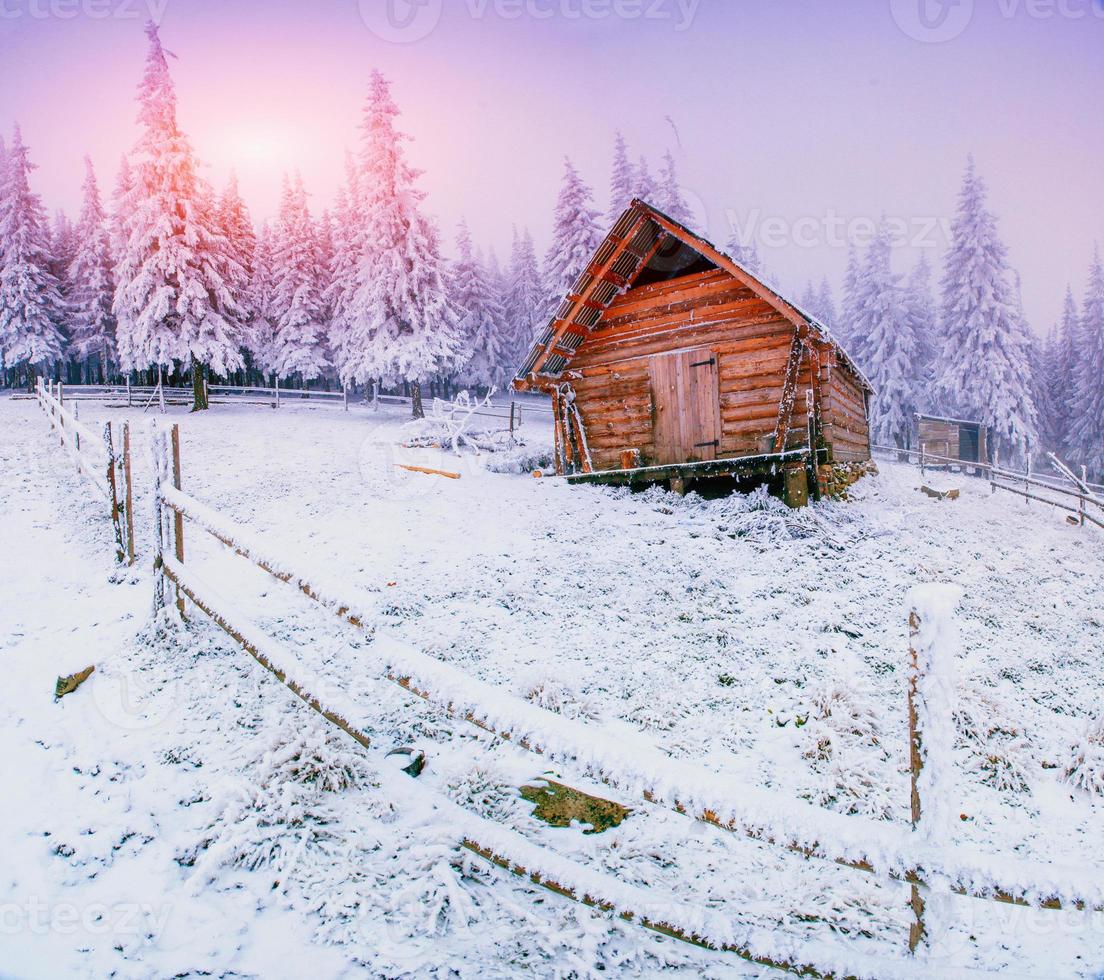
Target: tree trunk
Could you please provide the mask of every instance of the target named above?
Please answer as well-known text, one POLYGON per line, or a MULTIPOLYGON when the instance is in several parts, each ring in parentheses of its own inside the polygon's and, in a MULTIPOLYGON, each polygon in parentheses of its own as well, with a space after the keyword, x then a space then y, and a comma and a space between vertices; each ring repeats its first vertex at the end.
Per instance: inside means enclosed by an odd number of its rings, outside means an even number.
POLYGON ((35 394, 35 381, 36 377, 33 365, 28 364, 27 369, 28 393, 31 394, 35 394))
POLYGON ((415 381, 410 383, 410 395, 412 403, 412 417, 416 419, 424 418, 424 411, 422 401, 422 394, 420 381, 415 381))
POLYGON ((192 412, 208 410, 209 406, 207 396, 206 381, 206 366, 193 361, 192 371, 193 389, 193 405, 192 412))

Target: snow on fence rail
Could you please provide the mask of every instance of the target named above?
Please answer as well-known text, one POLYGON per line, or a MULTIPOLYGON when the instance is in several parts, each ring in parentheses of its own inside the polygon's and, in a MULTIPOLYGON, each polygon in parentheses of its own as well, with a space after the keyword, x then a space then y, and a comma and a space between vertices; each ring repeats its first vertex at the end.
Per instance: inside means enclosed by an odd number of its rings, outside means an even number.
POLYGON ((99 436, 79 421, 78 406, 66 407, 63 384, 47 383, 40 378, 36 383, 36 400, 47 416, 63 447, 77 465, 78 474, 82 475, 108 505, 116 541, 117 561, 133 565, 135 560, 133 517, 132 470, 131 466, 129 424, 123 423, 121 456, 116 452, 112 422, 106 422, 99 436), (120 480, 122 484, 122 499, 120 499, 120 480))
MULTIPOLYGON (((937 816, 950 795, 944 785, 952 766, 944 746, 951 724, 953 614, 944 594, 929 589, 915 594, 910 608, 909 748, 912 783, 912 828, 836 813, 675 760, 657 750, 623 742, 619 736, 528 703, 387 636, 378 634, 372 648, 384 677, 445 711, 521 748, 576 767, 608 785, 738 835, 910 885, 915 920, 910 929, 909 948, 915 950, 924 937, 924 890, 934 878, 954 894, 1024 906, 1104 911, 1104 878, 1099 869, 1059 865, 991 854, 942 841, 944 821, 937 816), (922 798, 931 801, 923 821, 922 798)), ((289 583, 351 624, 366 629, 373 601, 324 580, 324 573, 298 572, 222 515, 180 490, 179 431, 173 426, 171 461, 164 432, 155 438, 156 467, 158 604, 165 604, 163 577, 177 587, 181 609, 185 595, 310 706, 363 743, 363 738, 345 723, 354 709, 323 705, 321 698, 308 692, 321 690, 322 678, 302 675, 280 648, 183 566, 183 522, 184 518, 284 583, 289 583), (167 513, 173 514, 175 559, 164 554, 167 513)), ((839 967, 824 960, 770 959, 750 947, 729 949, 757 962, 823 972, 839 967)), ((468 840, 465 846, 517 874, 533 865, 468 840)), ((689 942, 725 949, 695 928, 664 926, 659 930, 689 942)), ((590 892, 532 879, 587 904, 610 907, 607 901, 588 902, 590 892)), ((632 914, 646 925, 656 927, 647 915, 632 914)))
POLYGON ((1054 468, 1067 483, 1063 485, 1060 480, 1036 473, 1010 470, 993 463, 964 460, 915 450, 873 445, 872 450, 915 458, 922 472, 930 465, 941 466, 959 466, 962 470, 973 469, 978 476, 985 475, 994 494, 998 489, 1049 505, 1073 515, 1080 526, 1090 523, 1104 529, 1104 486, 1088 483, 1083 476, 1079 478, 1052 453, 1048 454, 1054 468), (1051 499, 1029 491, 1028 486, 1077 501, 1077 506, 1058 500, 1051 499), (1100 508, 1100 515, 1089 507, 1100 508))

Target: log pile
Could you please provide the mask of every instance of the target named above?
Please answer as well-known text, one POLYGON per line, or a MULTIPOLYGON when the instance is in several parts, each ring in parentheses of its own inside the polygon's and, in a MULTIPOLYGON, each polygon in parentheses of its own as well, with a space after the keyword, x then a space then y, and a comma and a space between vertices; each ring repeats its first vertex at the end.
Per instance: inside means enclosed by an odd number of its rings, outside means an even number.
POLYGON ((828 464, 818 467, 818 478, 822 496, 832 499, 843 500, 848 499, 848 491, 851 486, 865 475, 877 475, 877 465, 871 461, 828 464))

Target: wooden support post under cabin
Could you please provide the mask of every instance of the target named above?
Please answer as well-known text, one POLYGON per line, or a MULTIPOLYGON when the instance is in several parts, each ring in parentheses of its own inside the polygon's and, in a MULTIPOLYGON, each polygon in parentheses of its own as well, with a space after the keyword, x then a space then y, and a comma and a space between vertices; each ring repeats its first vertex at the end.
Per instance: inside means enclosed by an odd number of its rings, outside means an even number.
POLYGON ((685 496, 687 489, 686 479, 680 477, 672 477, 669 481, 669 488, 671 492, 681 496, 685 496))
POLYGON ((803 463, 792 463, 786 465, 784 469, 784 502, 791 508, 800 508, 806 506, 809 501, 809 488, 807 470, 803 463))
POLYGON ((135 553, 133 507, 132 474, 129 422, 123 422, 123 467, 125 496, 124 513, 127 530, 127 542, 128 564, 133 567, 135 560, 135 553))
MULTIPOLYGON (((177 490, 181 490, 181 474, 179 426, 174 423, 171 430, 172 470, 172 477, 173 485, 177 490)), ((175 543, 174 552, 176 560, 180 563, 184 563, 184 546, 183 515, 178 511, 174 511, 174 537, 175 543)), ((177 607, 179 612, 182 617, 185 611, 185 602, 183 592, 177 587, 177 607)))
MULTIPOLYGON (((919 664, 917 644, 921 623, 918 611, 914 608, 910 611, 909 620, 910 648, 909 653, 908 709, 910 777, 911 781, 911 796, 910 803, 912 828, 916 830, 921 818, 921 802, 918 785, 923 765, 922 737, 919 729, 916 704, 919 664)), ((909 905, 913 913, 913 920, 910 924, 908 944, 910 953, 914 953, 924 938, 926 931, 924 921, 925 903, 918 884, 912 883, 909 905)))

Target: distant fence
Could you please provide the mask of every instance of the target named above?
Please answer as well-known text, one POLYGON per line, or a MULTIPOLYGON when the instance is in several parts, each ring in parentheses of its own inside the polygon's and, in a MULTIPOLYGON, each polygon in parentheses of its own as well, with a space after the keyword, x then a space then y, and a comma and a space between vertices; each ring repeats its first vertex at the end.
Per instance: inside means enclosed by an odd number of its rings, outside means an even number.
POLYGON ((873 445, 872 450, 904 457, 918 464, 923 473, 929 468, 946 469, 956 467, 963 473, 986 479, 989 483, 992 493, 1001 490, 1054 507, 1071 515, 1069 522, 1083 526, 1088 523, 1104 529, 1104 486, 1086 482, 1083 474, 1080 478, 1051 452, 1048 456, 1059 476, 1053 477, 1028 471, 1011 470, 990 462, 965 460, 929 453, 925 451, 873 445), (1057 495, 1062 499, 1053 499, 1031 491, 1034 489, 1057 495))
POLYGON ((116 448, 111 421, 105 423, 99 436, 80 422, 77 404, 66 405, 64 385, 37 379, 35 397, 58 435, 62 446, 77 465, 78 471, 108 506, 116 541, 118 561, 133 564, 135 559, 132 480, 129 423, 122 424, 121 447, 116 448))
MULTIPOLYGON (((947 643, 953 607, 929 589, 919 591, 911 604, 908 683, 909 753, 912 782, 912 827, 838 814, 776 792, 728 781, 718 790, 718 774, 653 751, 625 747, 587 725, 534 705, 417 650, 378 639, 385 678, 449 714, 530 752, 579 767, 583 774, 704 823, 814 859, 822 860, 910 885, 912 914, 907 948, 915 952, 926 935, 924 894, 931 880, 955 894, 1023 906, 1104 911, 1104 873, 1092 867, 1067 867, 944 844, 920 803, 924 792, 934 811, 949 804, 937 783, 947 772, 949 732, 954 723, 945 697, 954 651, 947 643)), ((354 723, 359 711, 339 686, 304 668, 291 653, 219 596, 184 560, 184 520, 202 530, 233 551, 353 625, 368 629, 370 601, 314 574, 302 573, 228 518, 183 491, 179 429, 155 433, 155 605, 165 607, 171 588, 182 613, 188 599, 303 701, 365 746, 369 740, 354 723)), ((496 864, 571 899, 608 910, 683 942, 734 953, 754 962, 820 976, 842 973, 838 964, 863 960, 854 950, 794 950, 783 958, 744 938, 734 941, 731 928, 706 926, 710 913, 684 906, 657 916, 646 891, 553 855, 516 834, 469 814, 462 821, 465 847, 496 864)), ((856 970, 864 975, 891 976, 899 972, 883 961, 875 967, 867 960, 856 970)))

